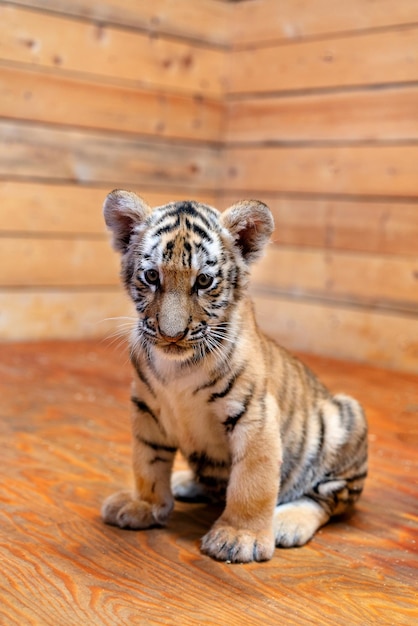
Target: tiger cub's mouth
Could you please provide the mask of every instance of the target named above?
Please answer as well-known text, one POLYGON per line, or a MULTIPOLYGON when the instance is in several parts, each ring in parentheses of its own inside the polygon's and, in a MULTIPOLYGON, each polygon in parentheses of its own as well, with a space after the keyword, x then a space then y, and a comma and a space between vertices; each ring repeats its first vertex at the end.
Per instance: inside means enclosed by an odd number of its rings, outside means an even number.
POLYGON ((190 350, 191 346, 180 345, 176 343, 170 343, 162 342, 158 344, 158 348, 162 349, 165 353, 170 354, 180 354, 184 352, 186 350, 190 350))
POLYGON ((155 347, 163 354, 168 357, 175 358, 180 358, 182 359, 187 358, 188 353, 192 352, 194 348, 190 343, 184 342, 168 342, 161 340, 155 343, 155 347))

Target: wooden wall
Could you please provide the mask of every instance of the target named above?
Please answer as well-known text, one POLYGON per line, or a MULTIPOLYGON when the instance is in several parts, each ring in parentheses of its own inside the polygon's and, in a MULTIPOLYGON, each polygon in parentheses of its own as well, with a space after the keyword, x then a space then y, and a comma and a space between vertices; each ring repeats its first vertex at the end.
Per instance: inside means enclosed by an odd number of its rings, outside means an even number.
POLYGON ((293 348, 411 370, 418 370, 418 3, 413 0, 333 2, 329 0, 282 0, 263 0, 239 4, 240 19, 235 20, 234 47, 231 55, 227 104, 228 108, 224 170, 225 205, 237 195, 255 196, 270 205, 276 217, 275 244, 254 272, 254 289, 261 323, 285 344, 293 348))
POLYGON ((220 173, 226 38, 225 4, 208 0, 188 0, 145 2, 133 0, 22 0, 0 4, 0 339, 103 336, 115 328, 115 322, 105 320, 131 311, 119 285, 118 260, 110 248, 100 211, 106 192, 118 186, 139 190, 154 205, 175 198, 194 197, 214 203, 220 173))
POLYGON ((129 306, 118 284, 118 261, 111 252, 99 209, 108 190, 118 186, 134 188, 152 204, 189 196, 223 207, 242 197, 254 196, 270 204, 277 223, 274 241, 264 261, 255 269, 253 287, 261 323, 288 347, 366 361, 407 370, 418 370, 418 3, 414 0, 352 0, 343 4, 325 0, 247 0, 231 3, 218 0, 156 0, 147 3, 134 0, 0 0, 0 339, 103 336, 118 324, 105 319, 129 313, 129 306))

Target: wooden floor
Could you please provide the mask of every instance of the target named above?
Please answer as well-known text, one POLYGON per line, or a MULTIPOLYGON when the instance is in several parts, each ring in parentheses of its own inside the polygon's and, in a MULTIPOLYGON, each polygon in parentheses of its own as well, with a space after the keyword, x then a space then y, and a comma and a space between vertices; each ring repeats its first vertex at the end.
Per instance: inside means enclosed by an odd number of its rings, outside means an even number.
POLYGON ((304 357, 331 388, 353 394, 364 403, 370 422, 370 478, 355 515, 323 528, 310 544, 299 549, 277 550, 273 560, 265 564, 233 565, 217 563, 199 553, 199 539, 218 513, 205 505, 177 505, 169 528, 138 532, 105 526, 98 515, 102 499, 116 489, 130 484, 129 384, 130 372, 125 353, 104 344, 82 342, 0 345, 1 441, 2 472, 0 522, 0 624, 78 625, 169 624, 186 625, 319 625, 324 626, 411 625, 418 622, 418 500, 417 496, 418 400, 418 377, 313 357, 304 357))

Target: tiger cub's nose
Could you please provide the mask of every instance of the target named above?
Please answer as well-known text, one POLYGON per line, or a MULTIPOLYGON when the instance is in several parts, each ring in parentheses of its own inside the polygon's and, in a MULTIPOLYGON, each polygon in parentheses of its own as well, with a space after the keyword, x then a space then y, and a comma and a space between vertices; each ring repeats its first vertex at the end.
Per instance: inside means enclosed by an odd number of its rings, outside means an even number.
POLYGON ((179 341, 184 338, 187 332, 187 329, 173 336, 169 335, 167 335, 163 332, 162 332, 160 328, 160 334, 162 339, 167 342, 171 343, 175 343, 179 341))

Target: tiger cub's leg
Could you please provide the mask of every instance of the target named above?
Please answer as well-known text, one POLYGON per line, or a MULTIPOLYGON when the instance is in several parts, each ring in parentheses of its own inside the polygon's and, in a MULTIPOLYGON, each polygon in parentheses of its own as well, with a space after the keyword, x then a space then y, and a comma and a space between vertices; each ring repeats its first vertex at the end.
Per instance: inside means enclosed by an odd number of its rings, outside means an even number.
POLYGON ((305 494, 300 499, 275 507, 274 524, 276 546, 289 547, 302 545, 311 539, 315 532, 333 516, 349 511, 361 494, 367 473, 367 426, 364 414, 358 402, 348 396, 340 394, 333 397, 321 411, 321 417, 324 436, 317 462, 323 469, 322 475, 311 485, 307 485, 305 494))
POLYGON ((135 487, 133 493, 126 491, 117 492, 106 499, 102 507, 102 517, 105 522, 122 528, 143 529, 153 526, 165 524, 173 508, 174 502, 170 486, 170 479, 176 448, 168 445, 164 440, 161 433, 152 421, 150 410, 144 403, 139 403, 139 408, 133 418, 133 467, 135 487))
POLYGON ((273 518, 279 487, 279 479, 281 460, 281 448, 278 427, 278 421, 275 416, 278 407, 270 397, 265 403, 266 413, 263 412, 264 403, 256 406, 248 415, 248 427, 243 424, 236 427, 230 435, 230 445, 232 460, 229 480, 226 491, 226 505, 222 514, 202 540, 201 545, 202 552, 218 560, 236 562, 264 561, 270 559, 274 552, 275 542, 273 518))
POLYGON ((135 487, 134 492, 124 491, 117 492, 106 499, 102 507, 102 517, 105 522, 122 528, 143 529, 156 525, 161 525, 165 524, 173 508, 173 499, 170 487, 170 475, 174 457, 174 450, 165 446, 146 441, 134 441, 134 471, 135 487))

